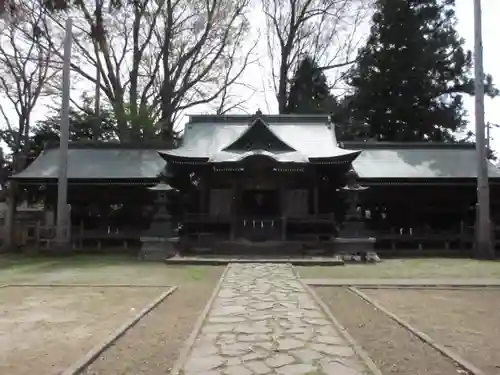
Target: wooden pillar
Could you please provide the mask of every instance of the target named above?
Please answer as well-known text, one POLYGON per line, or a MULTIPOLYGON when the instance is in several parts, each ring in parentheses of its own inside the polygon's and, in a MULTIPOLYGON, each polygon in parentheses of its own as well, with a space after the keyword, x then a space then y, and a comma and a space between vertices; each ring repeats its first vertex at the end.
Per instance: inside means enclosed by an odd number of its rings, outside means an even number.
POLYGON ((313 211, 314 217, 318 217, 319 215, 319 194, 318 187, 316 184, 315 187, 313 189, 313 211))
POLYGON ((239 198, 240 192, 240 188, 239 184, 235 181, 233 179, 232 186, 231 216, 230 231, 230 241, 234 241, 236 237, 237 226, 238 222, 238 209, 237 205, 239 198))
POLYGON ((281 217, 281 239, 282 241, 286 241, 286 237, 287 219, 286 214, 287 210, 286 203, 287 205, 286 198, 286 189, 283 183, 281 183, 280 186, 280 193, 279 193, 281 217))
POLYGON ((200 183, 199 192, 200 196, 199 197, 199 213, 205 214, 208 213, 207 206, 207 192, 206 185, 204 180, 203 179, 200 183))

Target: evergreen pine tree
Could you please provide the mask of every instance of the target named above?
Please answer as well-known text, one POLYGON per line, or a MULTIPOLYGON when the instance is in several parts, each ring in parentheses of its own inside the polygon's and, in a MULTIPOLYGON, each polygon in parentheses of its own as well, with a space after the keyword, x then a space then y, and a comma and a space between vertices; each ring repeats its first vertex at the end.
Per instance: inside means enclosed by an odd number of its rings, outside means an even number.
MULTIPOLYGON (((424 140, 443 141, 454 139, 454 134, 465 126, 462 94, 473 94, 474 83, 471 77, 472 58, 470 52, 463 49, 464 40, 459 37, 455 29, 456 19, 454 8, 455 0, 377 0, 376 7, 372 22, 371 33, 365 46, 360 50, 358 61, 349 74, 348 83, 353 89, 353 94, 347 97, 349 122, 369 124, 369 136, 380 140, 393 141, 420 141, 424 140)), ((486 78, 486 92, 492 96, 498 94, 491 84, 491 77, 486 78)))
POLYGON ((306 56, 299 64, 292 81, 288 98, 286 113, 305 114, 313 114, 330 113, 333 107, 336 103, 335 98, 331 95, 326 76, 322 70, 318 68, 317 63, 311 57, 306 56))

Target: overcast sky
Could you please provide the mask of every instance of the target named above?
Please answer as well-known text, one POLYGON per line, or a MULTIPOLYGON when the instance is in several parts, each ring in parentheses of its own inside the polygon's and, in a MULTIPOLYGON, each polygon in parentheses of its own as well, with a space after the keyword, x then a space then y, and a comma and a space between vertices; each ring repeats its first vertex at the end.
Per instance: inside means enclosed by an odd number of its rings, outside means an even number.
MULTIPOLYGON (((483 29, 484 63, 485 72, 493 75, 495 83, 500 87, 500 43, 498 42, 500 34, 500 0, 483 0, 483 29)), ((269 81, 264 78, 270 74, 268 60, 263 56, 258 64, 251 67, 242 78, 248 83, 253 85, 257 90, 248 101, 246 108, 253 114, 259 107, 263 112, 272 113, 277 113, 277 105, 274 93, 269 81)), ((466 47, 472 50, 474 41, 473 0, 457 0, 457 15, 459 20, 458 31, 466 40, 466 47)), ((500 98, 493 100, 486 99, 486 121, 500 124, 500 98)), ((255 31, 263 27, 263 16, 261 10, 256 10, 252 16, 252 29, 255 31)), ((466 106, 469 113, 470 129, 474 129, 474 98, 466 98, 466 106)), ((492 143, 493 148, 500 151, 500 129, 496 129, 491 132, 495 139, 492 143)), ((46 114, 42 103, 35 111, 33 120, 41 120, 46 114)), ((265 38, 259 38, 262 42, 258 49, 261 55, 265 54, 266 49, 264 41, 265 38)), ((207 112, 209 108, 190 109, 188 113, 207 112)), ((240 92, 246 97, 250 96, 250 92, 240 92)))
MULTIPOLYGON (((496 0, 482 0, 483 20, 483 28, 484 67, 485 73, 493 75, 495 83, 500 87, 500 1, 496 0)), ((456 10, 459 21, 458 30, 459 34, 466 40, 466 48, 472 50, 474 46, 473 0, 456 0, 457 5, 456 10)), ((258 106, 265 112, 268 108, 272 112, 277 111, 277 105, 274 94, 271 90, 267 90, 267 96, 262 91, 250 100, 254 103, 255 111, 258 106)), ((486 99, 485 103, 486 117, 486 121, 494 123, 500 124, 500 98, 492 100, 486 99)), ((474 130, 474 98, 466 96, 465 99, 466 108, 469 113, 470 128, 474 130)), ((492 129, 492 135, 493 139, 491 146, 500 152, 500 129, 492 129)), ((262 70, 262 67, 257 68, 253 67, 247 74, 248 80, 256 85, 256 78, 262 70)), ((258 18, 257 14, 252 19, 258 18)))
MULTIPOLYGON (((500 25, 500 2, 496 0, 482 0, 483 20, 483 28, 484 68, 486 73, 493 75, 495 83, 500 87, 500 52, 499 47, 500 25)), ((473 0, 456 0, 457 4, 457 13, 459 20, 458 32, 466 39, 467 48, 472 50, 474 46, 474 30, 473 7, 473 0)), ((486 121, 493 123, 500 124, 500 98, 492 100, 486 99, 486 121)), ((467 108, 470 114, 469 118, 471 122, 470 126, 474 127, 474 102, 473 98, 467 98, 467 108)), ((492 145, 496 150, 500 151, 500 129, 492 130, 493 141, 492 145)))

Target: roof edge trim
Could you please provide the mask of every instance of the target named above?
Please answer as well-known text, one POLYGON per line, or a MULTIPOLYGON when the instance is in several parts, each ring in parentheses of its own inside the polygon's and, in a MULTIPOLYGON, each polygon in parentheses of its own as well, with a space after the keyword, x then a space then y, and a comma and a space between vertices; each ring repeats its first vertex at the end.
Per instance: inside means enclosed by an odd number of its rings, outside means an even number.
POLYGON ((476 144, 468 143, 456 143, 434 142, 373 142, 351 141, 344 141, 339 143, 340 147, 347 149, 386 149, 384 150, 391 149, 474 149, 476 144))
POLYGON ((337 155, 328 157, 309 157, 310 162, 319 162, 335 160, 342 159, 342 158, 355 160, 353 159, 357 158, 362 152, 362 150, 356 150, 346 149, 344 150, 349 152, 341 155, 337 155))
MULTIPOLYGON (((70 150, 71 149, 113 149, 148 150, 165 149, 169 149, 168 145, 164 142, 113 142, 105 142, 83 141, 79 141, 77 142, 70 142, 68 146, 70 150)), ((48 141, 44 146, 44 150, 54 149, 59 148, 59 142, 55 141, 48 141)))
POLYGON ((210 158, 206 157, 191 157, 181 156, 169 153, 171 152, 169 151, 174 151, 178 149, 173 149, 171 150, 157 150, 157 152, 161 158, 168 162, 169 161, 189 161, 204 162, 208 162, 210 158))

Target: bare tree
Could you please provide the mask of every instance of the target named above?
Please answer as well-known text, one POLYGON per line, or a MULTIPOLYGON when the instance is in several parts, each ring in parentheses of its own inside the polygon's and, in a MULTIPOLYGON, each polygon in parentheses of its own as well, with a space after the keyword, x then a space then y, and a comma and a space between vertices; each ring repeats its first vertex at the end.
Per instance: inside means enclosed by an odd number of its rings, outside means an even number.
POLYGON ((365 18, 369 7, 370 0, 262 0, 263 9, 266 19, 267 40, 273 78, 273 82, 279 106, 279 113, 285 113, 290 79, 301 58, 307 55, 317 61, 323 70, 327 70, 345 67, 352 63, 351 57, 353 50, 357 47, 358 27, 365 18))
MULTIPOLYGON (((43 98, 52 94, 49 83, 54 84, 58 79, 58 69, 54 69, 54 64, 59 65, 52 54, 42 47, 39 38, 44 17, 43 13, 33 7, 29 7, 29 2, 16 9, 23 12, 23 18, 6 25, 0 33, 0 118, 4 125, 0 132, 0 139, 8 145, 12 154, 12 173, 20 172, 24 168, 27 155, 32 117, 33 111, 43 98), (30 34, 30 39, 24 36, 30 34)), ((16 206, 17 188, 16 184, 10 184, 8 193, 9 203, 9 212, 13 213, 16 206)), ((7 243, 12 244, 12 226, 13 214, 11 214, 7 223, 8 230, 7 243)))
POLYGON ((257 92, 257 88, 251 85, 243 83, 238 83, 231 86, 225 87, 218 97, 214 102, 215 106, 215 113, 218 115, 224 115, 234 111, 248 113, 250 109, 248 108, 247 104, 257 92), (240 87, 242 91, 246 91, 250 93, 244 97, 238 92, 240 87))
POLYGON ((61 58, 63 52, 56 49, 57 41, 62 39, 61 31, 66 17, 70 14, 74 20, 73 44, 75 49, 72 55, 71 68, 77 75, 77 80, 82 81, 87 87, 89 83, 98 87, 114 110, 118 125, 119 136, 121 140, 129 140, 143 135, 142 131, 146 123, 151 123, 149 103, 154 87, 156 77, 144 74, 144 65, 150 64, 155 46, 154 32, 157 22, 161 22, 163 0, 149 0, 120 3, 112 0, 82 0, 75 3, 65 11, 47 12, 51 23, 47 23, 43 35, 49 48, 61 58))
POLYGON ((241 54, 248 40, 249 22, 246 16, 249 0, 207 0, 203 1, 181 0, 166 0, 165 20, 159 28, 157 34, 163 50, 162 83, 161 90, 155 99, 161 102, 161 125, 163 134, 168 138, 172 135, 177 116, 189 108, 202 104, 211 103, 227 91, 229 87, 238 82, 243 72, 250 62, 254 42, 241 54))
POLYGON ((74 41, 75 51, 71 65, 72 69, 83 80, 98 86, 115 111, 121 140, 135 138, 144 133, 145 126, 150 129, 158 124, 167 139, 171 139, 175 122, 179 115, 188 108, 213 101, 239 80, 250 59, 254 44, 241 53, 244 43, 247 39, 248 21, 244 16, 248 0, 195 0, 153 0, 118 2, 114 0, 82 0, 75 3, 66 12, 50 12, 51 25, 47 25, 43 35, 51 49, 61 57, 61 52, 54 48, 62 37, 57 30, 61 30, 68 13, 72 15, 75 21, 74 41), (95 69, 99 74, 98 78, 91 72, 95 69))

